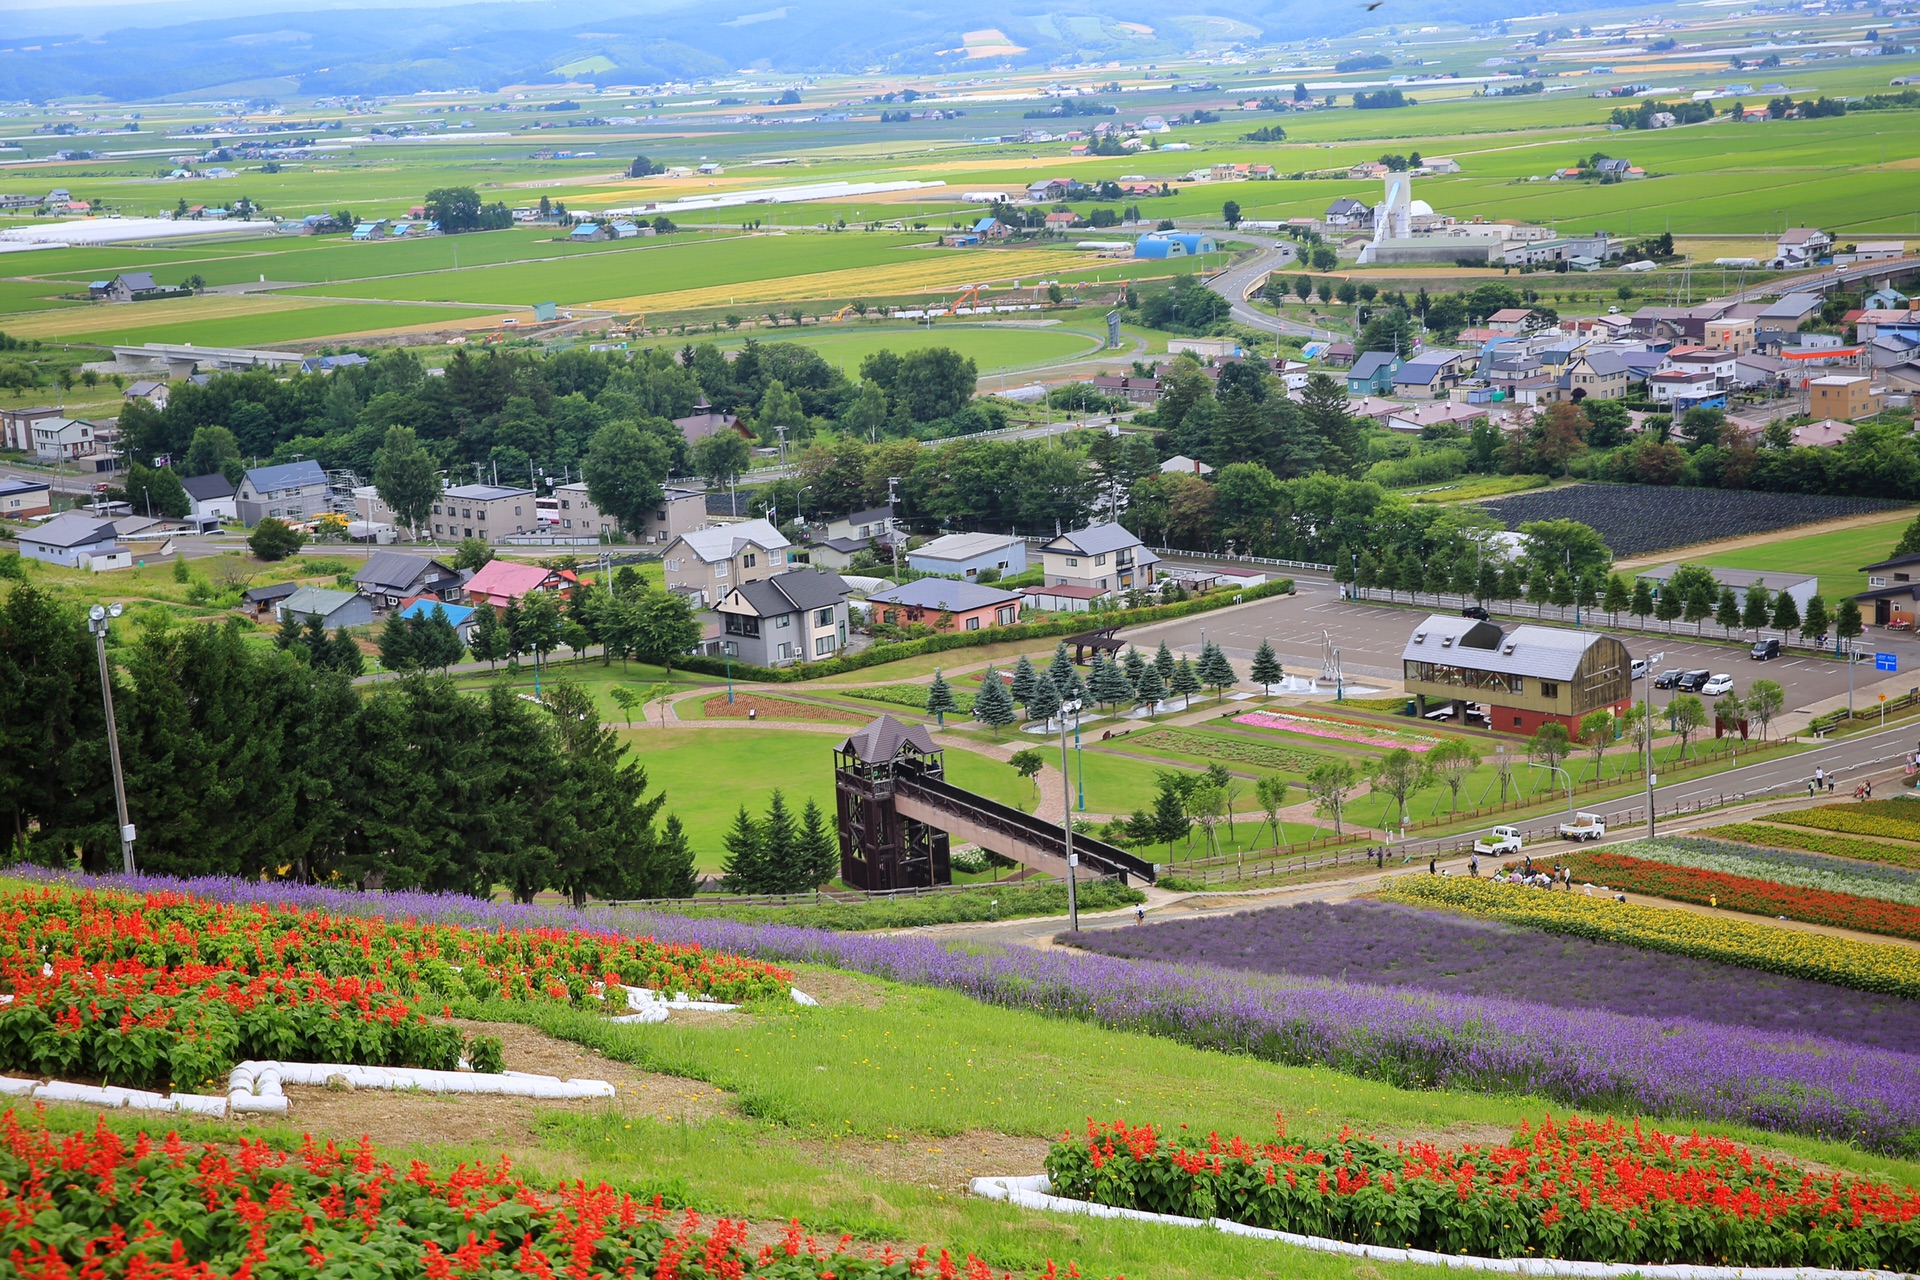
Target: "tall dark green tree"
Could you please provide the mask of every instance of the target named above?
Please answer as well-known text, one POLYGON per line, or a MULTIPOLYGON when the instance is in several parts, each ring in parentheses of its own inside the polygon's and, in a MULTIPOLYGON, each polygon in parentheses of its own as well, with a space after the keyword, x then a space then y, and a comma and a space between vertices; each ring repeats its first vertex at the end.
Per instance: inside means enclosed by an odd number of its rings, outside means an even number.
POLYGON ((1036 674, 1026 655, 1022 654, 1016 662, 1011 679, 1010 691, 1014 700, 1022 706, 1026 705, 1031 695, 1036 674))
POLYGON ((1261 685, 1264 693, 1271 693, 1271 686, 1281 681, 1285 672, 1269 641, 1263 639, 1253 658, 1249 674, 1252 681, 1261 685))
POLYGON ((937 669, 933 680, 928 688, 925 706, 926 713, 936 715, 938 724, 944 725, 944 715, 949 712, 957 712, 959 708, 953 691, 937 669))
POLYGON ((998 734, 1000 730, 1013 723, 1017 718, 1014 701, 1003 680, 990 665, 982 680, 980 692, 975 696, 973 714, 976 719, 998 734))
POLYGON ((396 521, 417 535, 421 527, 428 522, 432 508, 441 491, 438 474, 433 457, 420 444, 416 434, 410 427, 394 426, 387 431, 374 473, 374 484, 379 497, 393 513, 396 521))
POLYGON ((840 875, 840 862, 836 836, 828 827, 822 810, 813 799, 809 798, 802 811, 798 835, 798 860, 800 884, 815 888, 828 884, 840 875))
POLYGON ((772 892, 768 887, 771 881, 760 827, 743 804, 738 808, 733 824, 723 839, 726 854, 722 863, 722 886, 731 894, 754 894, 772 892))

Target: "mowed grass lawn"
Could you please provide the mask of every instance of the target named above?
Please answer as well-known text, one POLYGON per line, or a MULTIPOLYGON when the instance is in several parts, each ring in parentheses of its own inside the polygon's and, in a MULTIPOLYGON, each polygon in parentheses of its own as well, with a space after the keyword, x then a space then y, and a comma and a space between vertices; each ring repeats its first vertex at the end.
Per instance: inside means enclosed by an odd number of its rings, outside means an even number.
MULTIPOLYGON (((702 870, 718 870, 725 855, 723 840, 742 804, 757 818, 763 815, 774 789, 779 788, 796 814, 812 798, 833 822, 833 750, 852 726, 835 726, 834 733, 770 728, 662 729, 656 726, 623 735, 633 748, 632 757, 646 769, 651 788, 666 791, 666 810, 680 815, 702 870)), ((968 751, 950 748, 945 755, 947 775, 954 783, 1001 802, 1027 809, 1032 808, 1032 788, 1005 763, 968 751)))
POLYGON ((1866 590, 1866 575, 1859 570, 1864 566, 1888 558, 1916 513, 1912 509, 1889 512, 1882 518, 1851 528, 1782 539, 1764 544, 1714 554, 1711 558, 1687 561, 1747 570, 1818 575, 1817 591, 1834 607, 1840 598, 1866 590))

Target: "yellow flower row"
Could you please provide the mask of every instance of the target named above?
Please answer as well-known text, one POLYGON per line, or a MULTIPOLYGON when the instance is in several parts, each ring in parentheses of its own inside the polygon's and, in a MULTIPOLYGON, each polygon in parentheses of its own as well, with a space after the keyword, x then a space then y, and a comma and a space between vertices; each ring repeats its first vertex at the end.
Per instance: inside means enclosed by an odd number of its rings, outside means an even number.
POLYGON ((1714 960, 1864 990, 1920 997, 1920 949, 1868 942, 1779 927, 1769 923, 1718 918, 1689 911, 1621 903, 1609 898, 1528 888, 1457 877, 1406 876, 1394 881, 1381 896, 1416 906, 1449 908, 1542 930, 1714 960))

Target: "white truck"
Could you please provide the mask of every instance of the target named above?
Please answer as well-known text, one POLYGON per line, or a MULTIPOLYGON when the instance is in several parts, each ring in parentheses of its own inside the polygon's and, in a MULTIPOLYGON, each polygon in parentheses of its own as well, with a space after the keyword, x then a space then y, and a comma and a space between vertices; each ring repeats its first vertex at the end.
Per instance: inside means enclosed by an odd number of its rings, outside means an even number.
POLYGON ((1523 839, 1519 830, 1511 826, 1500 826, 1494 828, 1487 836, 1475 840, 1473 848, 1475 854, 1483 856, 1499 856, 1518 853, 1523 850, 1523 839))
POLYGON ((1558 830, 1562 838, 1567 840, 1588 841, 1597 839, 1605 835, 1606 825, 1602 815, 1589 812, 1579 812, 1572 821, 1560 823, 1558 830))

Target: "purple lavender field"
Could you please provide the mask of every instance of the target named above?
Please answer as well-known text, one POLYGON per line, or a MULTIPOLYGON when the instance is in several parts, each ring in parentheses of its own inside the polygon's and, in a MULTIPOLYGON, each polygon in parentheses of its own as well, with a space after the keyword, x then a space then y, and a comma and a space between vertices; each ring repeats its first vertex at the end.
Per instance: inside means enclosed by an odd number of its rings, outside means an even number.
POLYGON ((1895 1155, 1920 1155, 1920 1055, 1817 1035, 1706 1022, 1697 992, 1680 1017, 1551 1006, 1536 999, 1547 982, 1568 987, 1594 978, 1563 959, 1514 963, 1534 1000, 1458 994, 1292 975, 1250 978, 1227 971, 1065 950, 963 948, 912 935, 877 936, 676 916, 633 909, 518 905, 419 893, 366 894, 327 888, 218 878, 96 877, 17 866, 10 874, 40 882, 137 893, 182 890, 218 901, 268 903, 347 914, 502 928, 570 928, 688 943, 774 961, 820 964, 956 993, 984 1004, 1167 1038, 1201 1049, 1299 1065, 1322 1066, 1406 1088, 1541 1096, 1584 1108, 1646 1113, 1687 1123, 1731 1121, 1845 1142, 1895 1155))
POLYGON ((1513 927, 1502 923, 1384 903, 1314 903, 1081 933, 1075 945, 1111 956, 1300 977, 1324 978, 1442 994, 1528 1001, 1562 1008, 1694 1021, 1817 1037, 1904 1052, 1920 1052, 1920 1002, 1706 961, 1513 927))

